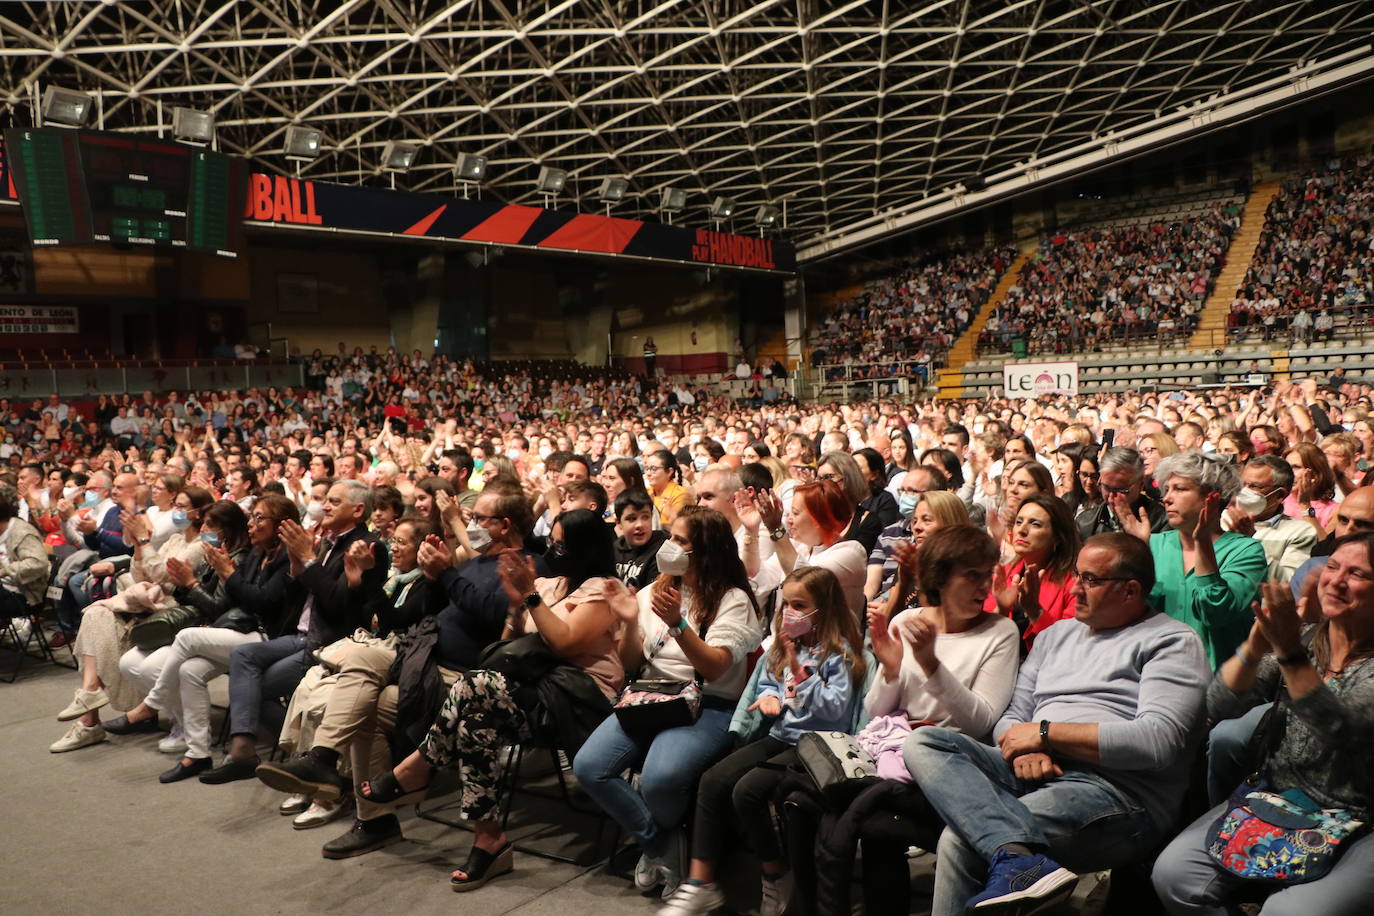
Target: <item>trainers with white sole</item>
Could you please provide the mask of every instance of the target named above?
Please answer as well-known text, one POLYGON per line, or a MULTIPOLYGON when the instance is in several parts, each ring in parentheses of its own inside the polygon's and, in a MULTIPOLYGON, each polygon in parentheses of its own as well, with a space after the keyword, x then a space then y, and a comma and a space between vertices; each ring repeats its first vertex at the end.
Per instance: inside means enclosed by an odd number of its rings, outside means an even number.
POLYGON ((79 718, 88 713, 108 705, 109 699, 104 690, 100 688, 90 691, 79 688, 75 692, 74 700, 58 714, 57 719, 61 721, 68 721, 79 718))
POLYGON ((179 754, 186 750, 188 746, 181 724, 174 724, 169 734, 160 739, 157 746, 159 751, 166 754, 179 754))
POLYGON ((663 907, 658 910, 657 916, 704 916, 723 906, 725 902, 724 894, 715 883, 705 884, 689 881, 681 884, 673 895, 668 898, 663 907))
POLYGON ((662 884, 664 868, 662 863, 652 858, 646 854, 642 854, 636 865, 633 878, 635 887, 641 891, 648 891, 662 884))
POLYGON ((762 881, 762 892, 759 916, 784 916, 791 894, 790 873, 775 880, 764 877, 762 881))
POLYGON ((317 802, 312 803, 306 811, 293 818, 292 823, 293 828, 299 830, 308 829, 325 825, 352 813, 352 806, 345 801, 341 801, 327 807, 317 802))
POLYGON ((65 735, 49 747, 51 753, 61 753, 71 751, 103 742, 108 738, 103 726, 98 724, 92 727, 87 726, 80 722, 75 722, 65 735))

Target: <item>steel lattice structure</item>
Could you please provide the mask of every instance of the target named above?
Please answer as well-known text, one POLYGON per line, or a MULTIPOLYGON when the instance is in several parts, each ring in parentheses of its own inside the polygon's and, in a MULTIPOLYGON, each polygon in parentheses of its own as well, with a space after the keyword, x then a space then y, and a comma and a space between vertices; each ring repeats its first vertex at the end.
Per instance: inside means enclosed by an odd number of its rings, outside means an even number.
POLYGON ((615 214, 655 220, 660 191, 669 186, 687 189, 689 205, 678 221, 707 225, 706 207, 717 194, 736 200, 744 229, 755 207, 769 202, 785 208, 785 236, 804 246, 918 202, 959 182, 1037 160, 1211 97, 1229 95, 1311 62, 1369 54, 1374 5, 1362 0, 1168 0, 945 0, 903 3, 886 0, 686 0, 461 0, 148 0, 144 2, 33 2, 0 5, 0 91, 11 125, 29 125, 34 88, 51 84, 98 93, 105 129, 151 131, 178 105, 215 112, 220 149, 255 158, 269 171, 294 171, 280 154, 285 127, 300 123, 324 130, 326 152, 303 168, 306 176, 341 183, 377 182, 382 148, 389 139, 421 143, 419 159, 397 186, 441 194, 455 193, 454 162, 459 152, 480 153, 490 159, 483 193, 514 203, 541 203, 533 183, 541 163, 569 170, 569 193, 584 210, 596 210, 595 190, 602 177, 625 176, 632 190, 615 214))

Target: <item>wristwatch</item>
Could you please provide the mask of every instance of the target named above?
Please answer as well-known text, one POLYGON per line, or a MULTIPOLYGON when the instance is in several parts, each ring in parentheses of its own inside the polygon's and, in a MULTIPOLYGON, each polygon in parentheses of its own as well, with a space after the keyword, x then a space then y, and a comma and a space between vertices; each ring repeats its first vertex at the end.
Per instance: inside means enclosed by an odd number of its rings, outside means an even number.
POLYGON ((1049 720, 1042 720, 1039 724, 1039 733, 1041 742, 1042 750, 1048 754, 1051 750, 1049 735, 1050 724, 1049 720))
POLYGON ((536 607, 543 603, 543 600, 537 592, 532 592, 526 595, 522 602, 522 607, 527 611, 531 611, 536 607))
POLYGON ((785 526, 780 526, 769 530, 769 536, 770 540, 776 542, 781 540, 788 535, 785 526))

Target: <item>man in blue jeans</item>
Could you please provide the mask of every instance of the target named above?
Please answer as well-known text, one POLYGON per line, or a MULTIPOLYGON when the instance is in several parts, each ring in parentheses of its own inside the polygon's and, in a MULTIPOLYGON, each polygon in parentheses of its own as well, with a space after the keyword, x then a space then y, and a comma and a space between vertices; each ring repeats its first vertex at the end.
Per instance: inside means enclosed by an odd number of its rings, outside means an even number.
POLYGON ((1077 875, 1063 864, 1083 872, 1115 867, 1148 855, 1173 829, 1201 732, 1205 691, 1211 676, 1202 644, 1190 627, 1151 609, 1145 602, 1155 581, 1150 548, 1128 535, 1116 533, 1090 537, 1077 558, 1076 618, 1058 622, 1040 633, 1020 673, 1011 703, 993 732, 997 748, 944 728, 918 728, 904 745, 904 760, 928 800, 947 825, 938 844, 933 916, 1016 912, 1027 906, 1047 906, 1072 894, 1077 875))

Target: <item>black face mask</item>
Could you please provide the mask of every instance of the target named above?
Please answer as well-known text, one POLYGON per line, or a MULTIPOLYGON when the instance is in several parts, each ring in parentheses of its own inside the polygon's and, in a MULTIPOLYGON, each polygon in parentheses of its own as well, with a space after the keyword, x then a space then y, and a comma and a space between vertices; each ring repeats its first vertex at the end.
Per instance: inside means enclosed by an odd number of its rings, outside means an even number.
POLYGON ((556 547, 554 543, 550 542, 543 555, 545 564, 553 576, 571 577, 575 569, 575 565, 564 549, 556 547))

